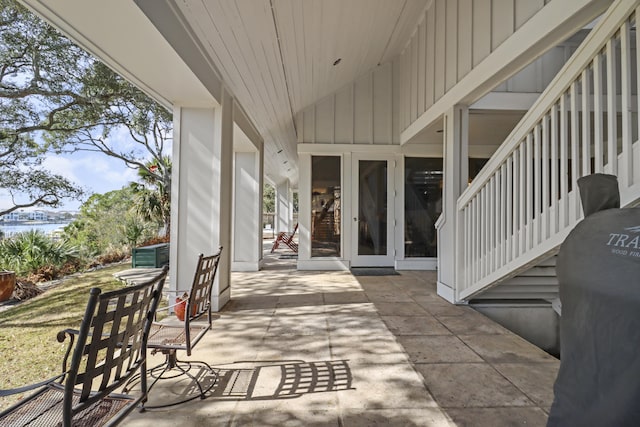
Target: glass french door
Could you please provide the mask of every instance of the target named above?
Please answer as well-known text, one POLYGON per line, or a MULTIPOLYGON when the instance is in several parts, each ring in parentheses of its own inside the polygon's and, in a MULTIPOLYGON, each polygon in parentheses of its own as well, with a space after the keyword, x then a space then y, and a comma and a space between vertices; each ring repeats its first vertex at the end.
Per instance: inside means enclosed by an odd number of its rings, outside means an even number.
POLYGON ((353 183, 352 254, 351 265, 355 267, 386 266, 392 266, 394 259, 394 241, 393 237, 394 211, 393 161, 391 157, 354 155, 353 160, 353 183))

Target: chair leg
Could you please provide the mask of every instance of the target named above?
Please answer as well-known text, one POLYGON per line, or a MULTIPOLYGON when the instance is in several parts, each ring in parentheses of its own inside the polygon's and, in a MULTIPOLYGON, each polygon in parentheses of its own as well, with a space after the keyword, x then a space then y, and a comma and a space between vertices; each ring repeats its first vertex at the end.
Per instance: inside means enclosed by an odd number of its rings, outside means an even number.
POLYGON ((218 378, 212 378, 210 384, 203 386, 201 379, 191 373, 191 371, 198 368, 217 377, 217 374, 209 364, 203 361, 182 361, 177 358, 175 352, 170 352, 166 354, 166 359, 163 363, 148 370, 148 374, 153 380, 148 389, 149 394, 156 383, 161 380, 174 379, 184 375, 191 379, 198 388, 199 393, 166 404, 148 405, 146 402, 141 405, 140 410, 165 408, 187 402, 198 398, 205 399, 207 394, 216 384, 218 378))

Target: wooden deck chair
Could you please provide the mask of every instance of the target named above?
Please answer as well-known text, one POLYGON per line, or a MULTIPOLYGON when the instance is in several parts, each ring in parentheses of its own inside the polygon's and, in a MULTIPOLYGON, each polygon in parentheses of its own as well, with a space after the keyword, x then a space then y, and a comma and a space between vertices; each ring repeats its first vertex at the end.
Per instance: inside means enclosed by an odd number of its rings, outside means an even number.
MULTIPOLYGON (((184 375, 190 379, 197 388, 197 393, 188 393, 181 395, 178 399, 151 405, 143 404, 141 409, 164 408, 193 400, 197 398, 205 399, 207 393, 215 383, 209 377, 204 385, 202 375, 198 376, 198 372, 212 376, 216 375, 210 365, 203 361, 188 361, 178 360, 176 352, 180 350, 185 351, 187 356, 191 356, 193 347, 197 344, 212 327, 211 296, 214 282, 222 251, 221 246, 216 254, 206 256, 200 254, 191 288, 184 301, 165 308, 184 309, 184 317, 182 321, 173 316, 153 323, 149 334, 148 347, 154 353, 161 353, 165 355, 165 359, 161 364, 149 369, 147 373, 152 381, 148 389, 150 393, 152 388, 159 380, 176 378, 184 375), (194 323, 195 320, 204 320, 203 322, 194 323), (175 307, 182 304, 183 307, 175 307)), ((127 385, 126 390, 136 384, 139 378, 133 378, 127 385)))
POLYGON ((296 232, 298 228, 298 224, 297 222, 292 233, 287 232, 279 232, 275 240, 271 249, 271 254, 282 245, 289 247, 293 252, 298 253, 298 244, 293 240, 296 232))
POLYGON ((0 390, 0 397, 37 389, 35 393, 20 401, 0 414, 0 426, 51 426, 76 427, 115 426, 140 403, 147 399, 146 375, 142 375, 140 391, 136 396, 116 393, 132 377, 146 372, 147 350, 147 341, 151 323, 161 297, 167 271, 166 266, 159 275, 144 283, 105 293, 98 288, 91 288, 88 304, 79 330, 67 329, 58 333, 57 340, 62 343, 68 336, 70 341, 62 363, 63 373, 47 381, 13 390, 0 390), (70 355, 71 363, 67 364, 70 355))

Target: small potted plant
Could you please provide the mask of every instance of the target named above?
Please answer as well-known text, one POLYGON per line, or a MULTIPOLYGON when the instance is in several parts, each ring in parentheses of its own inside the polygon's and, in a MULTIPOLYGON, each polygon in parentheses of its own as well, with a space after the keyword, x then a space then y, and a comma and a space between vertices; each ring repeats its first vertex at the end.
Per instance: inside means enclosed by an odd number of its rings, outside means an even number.
POLYGON ((10 299, 13 293, 15 288, 16 280, 15 272, 11 271, 4 270, 0 272, 0 302, 10 299))

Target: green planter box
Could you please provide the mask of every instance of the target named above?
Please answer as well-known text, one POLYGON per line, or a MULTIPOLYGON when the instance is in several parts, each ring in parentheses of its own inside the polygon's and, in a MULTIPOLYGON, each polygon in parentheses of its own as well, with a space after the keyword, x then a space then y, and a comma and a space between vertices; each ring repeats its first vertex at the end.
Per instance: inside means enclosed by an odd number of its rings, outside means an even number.
POLYGON ((135 268, 139 267, 152 268, 160 268, 169 263, 169 243, 163 243, 154 245, 135 248, 132 251, 132 267, 135 268))

